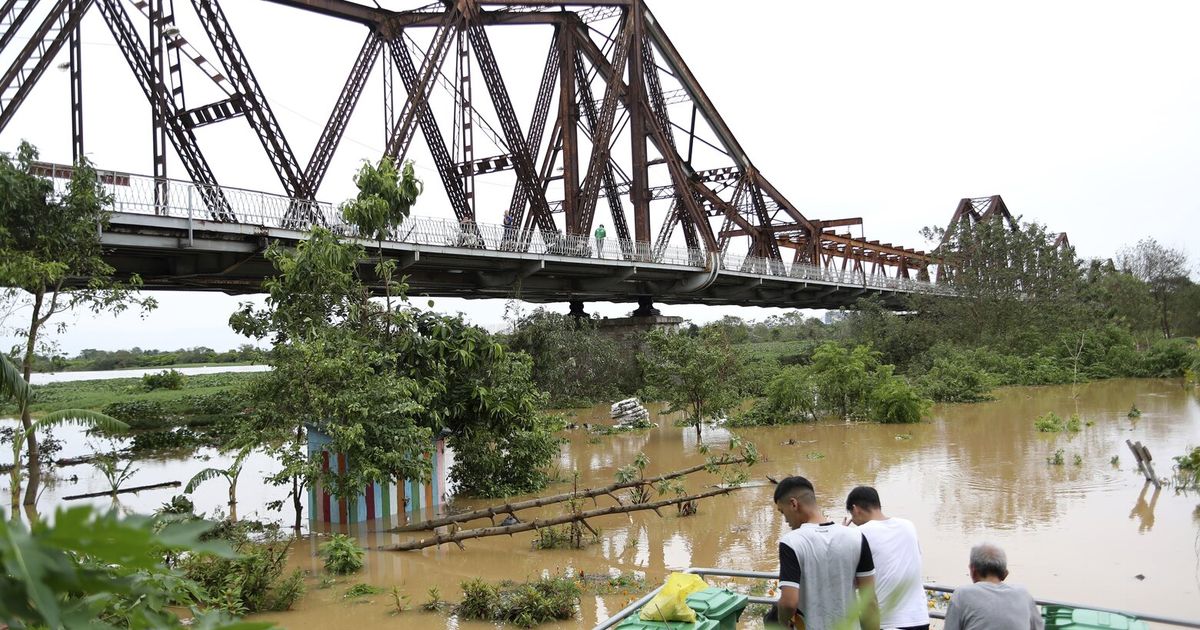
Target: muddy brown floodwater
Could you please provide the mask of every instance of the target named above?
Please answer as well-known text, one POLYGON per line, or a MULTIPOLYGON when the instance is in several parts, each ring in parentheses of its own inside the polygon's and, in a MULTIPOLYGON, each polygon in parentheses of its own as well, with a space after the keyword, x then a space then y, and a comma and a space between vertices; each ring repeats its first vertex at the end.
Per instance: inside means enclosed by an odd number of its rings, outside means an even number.
MULTIPOLYGON (((751 469, 754 480, 800 473, 813 480, 828 517, 842 519, 845 493, 860 483, 877 486, 888 514, 912 519, 918 529, 924 554, 926 580, 957 586, 968 581, 966 563, 969 546, 984 539, 999 543, 1008 551, 1012 581, 1027 585, 1037 596, 1197 619, 1200 613, 1200 496, 1147 488, 1123 442, 1129 437, 1150 446, 1161 476, 1170 475, 1171 457, 1200 442, 1200 402, 1196 391, 1167 380, 1111 380, 1079 386, 1077 399, 1069 387, 1008 388, 997 392, 997 400, 980 404, 936 406, 930 421, 917 425, 823 424, 735 430, 756 444, 767 460, 751 469), (1034 431, 1033 419, 1049 410, 1095 423, 1078 433, 1044 434, 1034 431), (1053 467, 1045 459, 1062 448, 1066 464, 1053 467), (1126 417, 1132 403, 1144 412, 1137 420, 1126 417)), ((587 574, 634 573, 657 585, 672 570, 696 565, 775 571, 777 541, 787 527, 771 505, 771 488, 761 486, 702 501, 698 515, 679 519, 672 509, 597 518, 591 524, 602 530, 599 542, 583 550, 532 550, 533 533, 465 541, 465 552, 452 545, 415 552, 368 551, 365 570, 322 589, 316 547, 328 531, 319 531, 296 545, 290 562, 311 572, 306 596, 289 612, 260 615, 287 628, 486 628, 490 625, 416 611, 432 585, 448 600, 458 601, 461 581, 472 578, 521 580, 567 569, 587 574), (386 593, 355 602, 342 597, 356 581, 403 590, 414 609, 393 617, 386 593)), ((583 430, 568 431, 558 466, 566 479, 579 470, 581 488, 612 483, 616 470, 644 451, 650 460, 647 476, 703 462, 694 429, 672 427, 671 417, 657 417, 660 429, 591 439, 583 430)), ((281 491, 255 482, 275 464, 261 457, 249 463, 239 486, 240 512, 278 519, 260 508, 268 500, 284 498, 281 491)), ((140 462, 139 480, 186 479, 198 468, 218 463, 222 456, 204 452, 197 454, 140 462)), ((590 628, 640 593, 584 595, 576 620, 544 628, 590 628)), ((100 487, 89 467, 73 467, 58 474, 81 476, 78 484, 61 483, 42 496, 44 512, 62 495, 100 487)), ((369 549, 410 537, 371 532, 379 523, 347 530, 369 549)), ((171 490, 122 498, 124 508, 146 513, 170 497, 171 490)), ((225 490, 214 481, 195 496, 198 509, 210 511, 220 505, 225 490)), ((574 412, 576 422, 611 423, 605 406, 574 412)), ((729 442, 730 431, 706 427, 702 441, 717 448, 729 442)), ((690 491, 717 481, 702 473, 686 481, 690 491)), ((479 507, 491 501, 459 501, 455 507, 479 507)), ((561 515, 563 507, 547 507, 540 515, 561 515)), ((556 484, 548 492, 565 492, 570 484, 556 484)))
MULTIPOLYGON (((969 546, 985 539, 1007 548, 1012 579, 1044 597, 1200 619, 1200 497, 1147 489, 1123 443, 1126 438, 1143 441, 1155 454, 1160 475, 1170 474, 1169 458, 1200 442, 1200 402, 1177 381, 1119 380, 1083 385, 1074 399, 1071 387, 1012 388, 999 391, 993 403, 936 406, 931 421, 918 425, 822 424, 736 431, 756 444, 768 460, 753 468, 754 479, 800 473, 813 480, 828 517, 842 519, 844 495, 857 484, 877 486, 887 513, 913 520, 920 532, 926 580, 949 584, 964 584, 969 546), (1064 416, 1075 413, 1094 424, 1075 434, 1040 434, 1033 429, 1033 418, 1051 409, 1064 416), (1067 464, 1050 466, 1045 459, 1063 448, 1067 464), (1135 402, 1144 414, 1134 421, 1126 415, 1135 402)), ((416 609, 432 585, 451 601, 461 596, 460 581, 475 577, 519 580, 565 569, 593 574, 635 572, 656 585, 673 569, 702 565, 774 571, 777 567, 776 544, 787 526, 772 508, 770 487, 753 487, 702 502, 698 516, 677 519, 671 510, 599 518, 600 542, 583 550, 532 550, 532 533, 467 541, 465 552, 451 545, 417 552, 369 552, 363 573, 324 590, 314 586, 294 611, 263 616, 292 628, 486 628, 484 624, 416 611, 390 616, 386 593, 367 603, 349 603, 341 596, 356 581, 403 589, 416 609)), ((669 418, 659 418, 660 429, 590 440, 583 431, 570 431, 559 463, 565 476, 578 469, 581 487, 611 484, 616 470, 644 451, 650 460, 648 475, 702 462, 694 430, 672 427, 669 418)), ((623 606, 635 594, 584 595, 577 620, 549 627, 588 628, 623 606)), ((321 566, 313 543, 297 547, 293 562, 316 573, 321 566)), ((360 543, 370 548, 402 540, 397 534, 358 533, 360 543)), ((607 407, 576 411, 578 422, 608 422, 607 407)), ((702 440, 716 447, 728 443, 730 431, 708 428, 702 440)), ((687 484, 693 490, 716 480, 696 475, 687 484)), ((561 514, 562 507, 543 510, 544 515, 561 514)), ((463 507, 482 506, 487 502, 465 501, 463 507)))

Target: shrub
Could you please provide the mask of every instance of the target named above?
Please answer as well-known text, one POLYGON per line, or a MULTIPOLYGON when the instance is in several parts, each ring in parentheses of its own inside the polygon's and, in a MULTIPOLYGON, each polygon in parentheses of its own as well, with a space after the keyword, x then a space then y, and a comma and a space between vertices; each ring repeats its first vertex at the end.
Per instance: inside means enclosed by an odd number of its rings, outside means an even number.
POLYGON ((1154 342, 1148 350, 1141 356, 1140 367, 1141 375, 1148 377, 1172 378, 1181 377, 1193 366, 1195 361, 1200 360, 1200 355, 1195 344, 1189 341, 1181 339, 1161 339, 1154 342))
POLYGON ((334 534, 331 540, 320 545, 320 553, 324 559, 324 565, 326 570, 336 574, 347 574, 359 571, 363 565, 363 551, 352 538, 342 534, 334 534))
POLYGON ((932 366, 919 380, 920 388, 926 396, 937 402, 978 402, 992 399, 988 394, 994 379, 982 369, 976 366, 972 360, 960 352, 942 349, 942 355, 934 358, 932 366))
POLYGON ((1034 424, 1037 431, 1047 433, 1057 433, 1061 432, 1066 428, 1063 419, 1054 412, 1048 412, 1035 420, 1034 424))
POLYGON ((873 418, 882 423, 919 423, 929 409, 930 401, 924 398, 903 378, 892 376, 878 384, 872 393, 870 402, 873 418))
POLYGON ((522 627, 532 627, 541 623, 571 619, 575 614, 575 608, 581 592, 577 583, 568 576, 552 576, 521 584, 506 581, 496 585, 489 584, 478 578, 462 583, 464 593, 463 602, 457 606, 457 612, 462 618, 512 624, 522 627))
POLYGON ((167 411, 165 407, 161 402, 152 400, 131 400, 111 403, 102 408, 102 413, 127 423, 131 428, 138 429, 162 428, 174 425, 174 419, 167 411))
POLYGON ((131 449, 136 452, 156 450, 176 449, 193 447, 202 443, 200 436, 190 429, 182 427, 174 429, 146 431, 133 435, 131 449))
POLYGON ((234 558, 220 558, 209 556, 189 556, 180 561, 180 570, 186 578, 193 581, 203 589, 216 606, 232 613, 288 610, 304 593, 303 571, 298 569, 285 577, 283 575, 287 559, 289 541, 276 537, 268 537, 267 542, 251 542, 248 535, 254 524, 232 523, 225 521, 212 532, 232 543, 239 555, 234 558))
POLYGON ((178 390, 183 388, 186 380, 184 374, 174 369, 170 369, 155 373, 142 375, 142 387, 147 391, 151 391, 161 389, 178 390))
POLYGON ((1072 432, 1079 432, 1082 427, 1082 423, 1080 418, 1077 414, 1073 414, 1067 421, 1065 427, 1067 431, 1072 432))
POLYGON ((1052 465, 1062 465, 1065 463, 1064 450, 1062 449, 1057 449, 1053 455, 1053 456, 1047 458, 1047 462, 1052 465))

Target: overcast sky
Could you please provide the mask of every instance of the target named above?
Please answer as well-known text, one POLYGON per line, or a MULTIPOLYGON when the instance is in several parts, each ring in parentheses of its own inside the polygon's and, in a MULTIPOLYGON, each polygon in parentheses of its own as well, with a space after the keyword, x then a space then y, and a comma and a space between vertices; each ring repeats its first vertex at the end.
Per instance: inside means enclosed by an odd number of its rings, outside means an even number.
MULTIPOLYGON (((1068 234, 1082 257, 1106 257, 1140 238, 1153 237, 1196 256, 1200 230, 1200 51, 1200 2, 1165 2, 818 2, 648 0, 649 6, 757 167, 810 218, 864 217, 866 237, 921 248, 920 227, 945 224, 960 197, 1001 194, 1013 212, 1068 234)), ((301 163, 306 161, 366 29, 256 0, 224 0, 223 5, 301 163)), ((87 153, 99 168, 150 173, 149 108, 95 8, 83 22, 87 153)), ((202 293, 159 293, 160 308, 146 318, 75 316, 73 328, 58 337, 63 350, 209 346, 224 349, 246 341, 229 331, 226 319, 242 298, 202 293)), ((52 67, 0 138, 0 150, 12 150, 23 137, 35 143, 49 161, 70 162, 69 96, 66 72, 52 67)), ((199 129, 200 142, 222 183, 270 191, 281 188, 244 120, 199 129)), ((382 89, 374 76, 321 191, 321 199, 336 201, 350 194, 350 176, 359 163, 382 153, 382 89)), ((526 120, 548 39, 514 29, 494 41, 520 119, 526 120)), ((438 310, 461 311, 492 330, 502 325, 503 301, 437 300, 438 310)), ((425 215, 450 216, 427 154, 414 149, 419 174, 431 187, 414 212, 425 215)), ((679 306, 663 310, 703 322, 729 313, 759 319, 779 310, 679 306)), ((186 2, 178 2, 181 33, 204 51, 211 51, 186 2)), ((188 69, 189 107, 220 98, 216 88, 188 69)), ((611 317, 627 313, 631 306, 596 304, 588 309, 611 317)), ((505 183, 480 184, 482 196, 508 193, 505 183)), ((405 9, 422 2, 380 1, 388 9, 405 9)), ((182 177, 183 170, 172 156, 171 176, 182 177)), ((11 50, 0 61, 7 68, 11 50)))

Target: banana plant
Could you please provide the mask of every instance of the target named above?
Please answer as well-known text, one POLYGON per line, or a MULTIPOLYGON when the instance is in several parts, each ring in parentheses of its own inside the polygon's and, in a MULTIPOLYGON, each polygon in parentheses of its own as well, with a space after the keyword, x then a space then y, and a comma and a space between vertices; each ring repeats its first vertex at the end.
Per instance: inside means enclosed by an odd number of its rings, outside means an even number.
POLYGON ((230 512, 229 516, 231 521, 237 521, 236 508, 237 503, 236 496, 237 483, 245 460, 254 449, 254 445, 244 445, 238 452, 230 466, 226 469, 208 468, 201 470, 189 481, 184 490, 185 494, 192 494, 203 482, 223 476, 229 484, 229 496, 228 503, 230 512))
MULTIPOLYGON (((29 428, 18 427, 13 436, 12 450, 13 460, 10 475, 11 505, 15 515, 19 504, 23 448, 30 434, 42 429, 47 429, 67 424, 74 424, 89 429, 93 428, 115 433, 127 431, 129 427, 124 423, 107 415, 92 410, 76 409, 65 409, 51 412, 32 420, 29 428)), ((0 353, 0 399, 11 400, 23 411, 32 398, 32 391, 16 366, 4 355, 0 353)))

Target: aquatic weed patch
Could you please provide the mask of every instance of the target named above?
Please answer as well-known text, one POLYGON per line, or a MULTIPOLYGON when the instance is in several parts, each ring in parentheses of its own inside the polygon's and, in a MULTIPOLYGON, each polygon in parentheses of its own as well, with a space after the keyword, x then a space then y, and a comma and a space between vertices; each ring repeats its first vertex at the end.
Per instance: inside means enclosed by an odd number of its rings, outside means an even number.
POLYGON ((567 576, 550 576, 523 583, 508 581, 492 584, 478 578, 461 583, 464 593, 462 602, 454 610, 465 619, 510 623, 521 627, 532 627, 543 623, 566 620, 574 617, 581 590, 579 583, 567 576))

